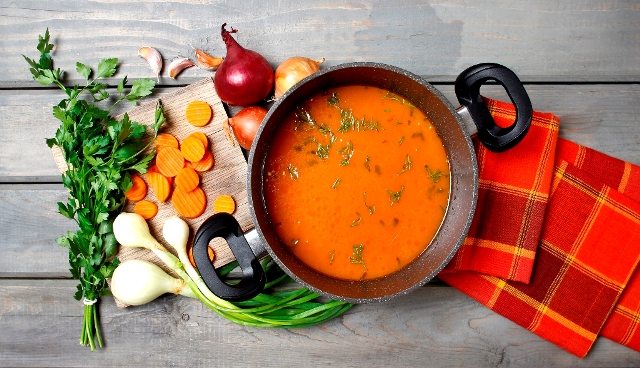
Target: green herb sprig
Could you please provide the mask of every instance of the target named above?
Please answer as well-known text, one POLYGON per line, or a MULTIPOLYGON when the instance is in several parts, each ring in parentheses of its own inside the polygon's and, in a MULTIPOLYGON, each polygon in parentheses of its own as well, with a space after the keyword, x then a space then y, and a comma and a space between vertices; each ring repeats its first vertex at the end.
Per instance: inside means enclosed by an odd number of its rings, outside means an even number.
MULTIPOLYGON (((80 281, 75 294, 76 300, 84 300, 84 314, 80 343, 93 349, 103 346, 96 304, 97 300, 108 292, 107 282, 119 262, 115 256, 117 252, 117 243, 112 230, 112 221, 125 205, 124 192, 131 187, 130 172, 145 173, 154 153, 144 154, 153 137, 148 137, 146 126, 130 120, 126 113, 119 121, 110 115, 115 106, 123 101, 136 102, 152 93, 155 84, 154 80, 144 79, 134 81, 129 91, 124 90, 127 83, 126 77, 117 85, 115 93, 110 93, 104 79, 112 77, 117 73, 118 59, 108 58, 101 60, 95 69, 80 62, 76 62, 76 70, 85 80, 85 84, 67 87, 63 83, 64 71, 55 67, 51 52, 55 46, 51 43, 48 29, 39 37, 37 48, 40 54, 37 60, 24 56, 34 80, 45 86, 55 85, 65 93, 66 98, 53 107, 53 116, 61 122, 54 137, 46 140, 48 147, 58 146, 62 151, 68 168, 62 175, 63 185, 70 191, 67 203, 57 202, 59 213, 75 221, 80 229, 61 236, 56 242, 68 248, 71 276, 80 281), (96 102, 113 100, 107 110, 97 107, 96 102)), ((157 106, 152 130, 154 137, 165 120, 161 105, 157 106)))

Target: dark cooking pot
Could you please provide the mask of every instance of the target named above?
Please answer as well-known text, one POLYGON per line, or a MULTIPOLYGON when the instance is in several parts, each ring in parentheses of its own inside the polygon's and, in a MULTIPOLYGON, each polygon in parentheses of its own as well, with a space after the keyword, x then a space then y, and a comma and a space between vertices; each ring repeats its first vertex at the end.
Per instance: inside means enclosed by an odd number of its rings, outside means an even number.
POLYGON ((244 235, 236 220, 230 215, 218 214, 205 221, 194 237, 194 256, 196 264, 206 284, 215 294, 224 299, 234 301, 244 300, 254 296, 262 290, 266 278, 257 259, 266 251, 286 273, 306 287, 332 298, 358 303, 387 300, 410 291, 432 279, 450 260, 463 242, 469 228, 475 210, 478 182, 478 166, 469 133, 465 129, 465 120, 472 119, 478 129, 478 137, 490 150, 505 150, 517 143, 525 134, 530 124, 532 109, 528 96, 517 76, 510 70, 498 64, 479 64, 464 71, 456 80, 455 90, 462 107, 456 110, 438 90, 418 76, 396 67, 375 63, 350 63, 337 66, 311 76, 297 84, 272 106, 257 134, 249 155, 248 200, 256 229, 244 235), (431 120, 443 142, 448 156, 451 176, 451 188, 447 210, 440 229, 425 251, 412 262, 396 272, 380 278, 356 281, 342 280, 319 273, 296 258, 279 238, 270 222, 263 196, 264 166, 277 127, 296 106, 315 94, 332 87, 351 84, 370 85, 389 90, 410 101, 431 120), (504 87, 517 109, 517 118, 513 125, 505 129, 496 126, 479 94, 480 86, 488 80, 495 80, 504 87), (242 282, 235 285, 228 285, 222 281, 208 259, 207 246, 212 238, 225 237, 243 272, 242 282))

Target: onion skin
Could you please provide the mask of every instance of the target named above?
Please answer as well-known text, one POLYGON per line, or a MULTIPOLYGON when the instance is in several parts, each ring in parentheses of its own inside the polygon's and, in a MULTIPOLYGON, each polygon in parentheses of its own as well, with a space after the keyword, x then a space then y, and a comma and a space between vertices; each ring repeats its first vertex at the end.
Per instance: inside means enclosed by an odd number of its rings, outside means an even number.
POLYGON ((258 129, 262 123, 267 113, 265 108, 258 106, 250 106, 243 109, 237 114, 228 120, 230 126, 240 146, 247 150, 250 149, 258 129))
POLYGON ((226 23, 221 26, 221 34, 227 48, 227 52, 223 62, 219 66, 215 74, 214 81, 215 89, 221 100, 231 105, 242 106, 250 106, 264 99, 271 93, 274 83, 274 70, 264 57, 254 51, 246 49, 239 45, 231 35, 238 31, 232 28, 230 32, 225 29, 226 23))
POLYGON ((325 59, 315 60, 304 57, 296 56, 288 59, 283 62, 276 68, 275 75, 275 97, 279 98, 289 89, 294 85, 306 77, 320 71, 320 65, 325 59))

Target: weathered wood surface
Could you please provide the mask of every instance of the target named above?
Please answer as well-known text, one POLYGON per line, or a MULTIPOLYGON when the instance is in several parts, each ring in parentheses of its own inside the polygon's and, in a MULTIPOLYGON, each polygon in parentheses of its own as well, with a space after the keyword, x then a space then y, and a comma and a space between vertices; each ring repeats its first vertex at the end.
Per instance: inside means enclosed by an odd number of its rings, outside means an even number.
MULTIPOLYGON (((637 1, 541 1, 531 2, 491 1, 338 1, 334 0, 261 2, 251 1, 124 1, 83 2, 68 0, 0 2, 0 161, 0 366, 279 366, 499 366, 508 367, 567 366, 640 366, 640 353, 600 338, 587 358, 580 360, 447 287, 426 287, 391 303, 358 306, 341 318, 318 327, 298 330, 265 330, 241 327, 224 321, 195 301, 168 296, 143 307, 119 311, 108 297, 101 304, 103 327, 109 348, 93 354, 77 345, 82 307, 72 297, 76 282, 68 279, 66 250, 55 245, 55 238, 75 225, 56 213, 56 203, 67 196, 43 138, 51 136, 58 125, 51 115, 51 107, 62 95, 33 83, 20 54, 35 55, 36 36, 48 26, 54 36, 58 66, 72 70, 77 59, 94 65, 102 57, 115 56, 121 60, 121 74, 134 78, 152 76, 146 64, 135 54, 141 45, 157 46, 167 62, 177 56, 190 56, 192 45, 222 56, 224 52, 218 29, 223 21, 239 29, 238 40, 247 47, 262 52, 273 65, 293 55, 327 58, 326 66, 353 61, 377 61, 399 66, 428 78, 457 106, 451 83, 465 67, 479 62, 496 61, 511 67, 526 82, 535 109, 554 112, 561 117, 561 135, 640 165, 640 6, 637 1)), ((174 81, 163 76, 157 97, 211 74, 193 67, 174 81)), ((506 98, 496 85, 482 88, 484 95, 506 98)), ((72 71, 70 82, 78 77, 72 71)))
POLYGON ((104 366, 153 367, 159 366, 196 367, 295 367, 299 366, 380 367, 428 366, 509 367, 596 367, 601 366, 638 367, 638 353, 604 339, 600 339, 587 359, 580 360, 494 313, 451 288, 445 287, 427 287, 389 303, 358 306, 339 318, 317 327, 287 330, 245 328, 222 319, 195 301, 182 297, 167 296, 145 306, 122 310, 116 309, 111 298, 105 298, 101 304, 102 320, 108 348, 96 353, 90 353, 78 345, 76 338, 81 324, 80 304, 71 298, 75 288, 73 281, 0 280, 0 293, 2 297, 0 327, 0 366, 70 366, 85 367, 104 366))
MULTIPOLYGON (((588 85, 581 84, 571 85, 542 85, 535 84, 526 86, 536 110, 555 112, 561 119, 561 135, 625 160, 640 164, 640 125, 637 120, 640 115, 640 84, 588 85)), ((0 90, 0 182, 60 182, 59 173, 43 140, 53 135, 58 124, 51 114, 51 107, 62 97, 59 93, 49 90, 0 90), (26 146, 29 153, 25 154, 26 146)), ((482 94, 504 99, 508 98, 499 86, 486 86, 482 88, 482 94)), ((451 85, 436 85, 454 105, 458 105, 451 85)), ((158 90, 160 96, 170 92, 173 88, 163 88, 158 90)), ((128 106, 124 105, 119 107, 121 111, 128 106)))
MULTIPOLYGON (((375 61, 393 64, 434 79, 450 81, 463 69, 478 62, 495 61, 512 67, 525 80, 552 81, 640 81, 640 36, 638 25, 640 21, 640 5, 634 1, 559 1, 550 0, 529 2, 497 1, 347 1, 335 0, 259 2, 249 1, 211 1, 194 3, 181 1, 151 1, 81 2, 74 0, 49 1, 24 0, 4 3, 0 8, 0 71, 0 87, 34 85, 19 54, 33 54, 35 37, 49 27, 57 43, 56 59, 70 70, 78 59, 94 64, 102 57, 115 56, 124 61, 129 77, 150 77, 151 73, 142 59, 136 57, 138 48, 147 45, 157 47, 168 61, 178 56, 192 56, 192 46, 204 48, 217 55, 224 55, 224 47, 219 35, 220 25, 225 22, 240 30, 236 37, 245 46, 260 52, 274 65, 291 56, 302 55, 316 58, 325 57, 328 65, 354 61, 375 61)), ((190 82, 204 75, 204 71, 192 69, 185 72, 180 81, 190 82)), ((163 83, 173 83, 169 78, 163 78, 163 83)))

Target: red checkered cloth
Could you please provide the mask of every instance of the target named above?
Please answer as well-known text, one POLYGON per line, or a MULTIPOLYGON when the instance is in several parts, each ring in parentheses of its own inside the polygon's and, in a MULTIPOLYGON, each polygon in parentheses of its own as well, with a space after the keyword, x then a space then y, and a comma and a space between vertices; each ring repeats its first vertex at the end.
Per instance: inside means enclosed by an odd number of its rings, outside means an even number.
MULTIPOLYGON (((535 265, 528 284, 477 272, 444 272, 439 275, 441 279, 506 317, 546 339, 581 357, 585 356, 599 334, 640 351, 640 271, 633 274, 640 259, 640 167, 630 164, 568 141, 561 139, 551 149, 555 154, 555 167, 549 177, 552 182, 548 204, 542 211, 544 219, 541 234, 532 250, 535 256, 535 265)), ((480 219, 482 227, 491 221, 504 225, 503 216, 480 219)), ((531 139, 530 135, 538 135, 542 131, 531 129, 525 139, 531 139)), ((501 104, 504 115, 508 113, 508 104, 501 104)), ((495 225, 497 231, 506 231, 495 225)), ((534 150, 530 154, 540 154, 534 150)))
MULTIPOLYGON (((533 116, 530 130, 520 143, 506 152, 493 152, 484 147, 474 136, 474 142, 479 168, 479 183, 477 209, 468 235, 460 249, 447 267, 447 271, 470 270, 507 279, 528 282, 531 275, 543 221, 551 181, 555 151, 560 121, 553 114, 536 112, 533 116)), ((514 120, 514 106, 504 102, 484 98, 486 103, 497 125, 504 127, 511 125, 514 120)))

